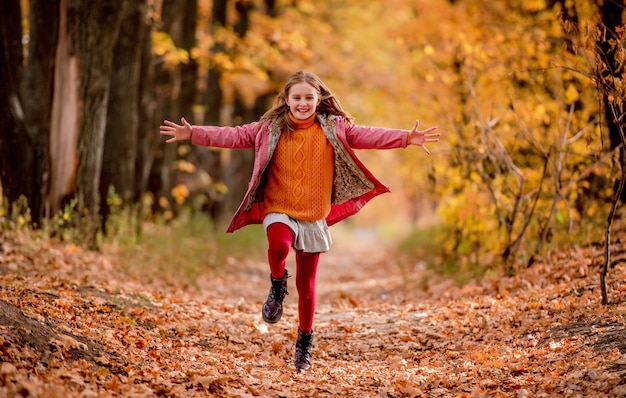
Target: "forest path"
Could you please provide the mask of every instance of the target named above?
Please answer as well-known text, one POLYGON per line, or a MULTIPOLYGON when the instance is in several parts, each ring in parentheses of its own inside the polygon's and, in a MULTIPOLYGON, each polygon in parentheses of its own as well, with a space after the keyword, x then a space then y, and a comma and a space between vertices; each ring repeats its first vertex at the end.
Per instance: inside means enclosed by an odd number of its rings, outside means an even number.
MULTIPOLYGON (((626 298, 626 267, 622 264, 611 270, 610 288, 613 305, 600 306, 594 260, 601 249, 594 247, 556 252, 514 278, 492 278, 460 288, 415 266, 399 267, 391 252, 368 233, 358 235, 356 239, 338 239, 330 252, 323 255, 318 273, 318 296, 312 369, 298 374, 292 365, 297 323, 295 278, 290 278, 284 316, 279 323, 270 326, 261 321, 260 310, 269 288, 268 266, 263 260, 230 260, 225 268, 198 276, 196 287, 167 287, 145 278, 129 278, 113 258, 82 250, 72 245, 53 244, 3 232, 0 262, 0 396, 67 397, 150 397, 154 396, 281 397, 459 397, 626 396, 626 311, 622 303, 626 298)), ((293 256, 286 265, 293 271, 293 256)))

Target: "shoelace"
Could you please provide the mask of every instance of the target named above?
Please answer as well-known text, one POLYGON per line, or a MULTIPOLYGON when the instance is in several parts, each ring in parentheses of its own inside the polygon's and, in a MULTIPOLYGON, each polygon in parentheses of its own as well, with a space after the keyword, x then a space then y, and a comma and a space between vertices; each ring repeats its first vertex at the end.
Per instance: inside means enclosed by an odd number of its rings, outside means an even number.
POLYGON ((287 287, 282 283, 278 284, 279 283, 275 284, 272 284, 271 288, 270 297, 272 300, 276 300, 277 297, 281 297, 282 296, 281 300, 286 295, 288 295, 287 287))
POLYGON ((310 356, 310 351, 309 353, 312 343, 312 335, 310 335, 302 334, 302 338, 298 341, 296 343, 296 347, 301 350, 308 356, 310 356))

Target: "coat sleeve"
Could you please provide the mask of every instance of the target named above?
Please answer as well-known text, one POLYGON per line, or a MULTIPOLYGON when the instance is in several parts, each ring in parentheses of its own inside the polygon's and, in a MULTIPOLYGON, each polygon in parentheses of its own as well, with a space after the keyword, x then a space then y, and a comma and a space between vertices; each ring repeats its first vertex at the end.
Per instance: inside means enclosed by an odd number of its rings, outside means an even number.
POLYGON ((346 132, 346 139, 351 148, 356 149, 387 149, 404 148, 408 146, 408 130, 393 129, 376 127, 372 127, 349 124, 345 126, 346 132))
POLYGON ((192 133, 191 138, 192 144, 196 145, 226 148, 239 149, 254 148, 256 137, 260 130, 261 126, 260 121, 239 126, 232 127, 210 126, 192 126, 192 133))

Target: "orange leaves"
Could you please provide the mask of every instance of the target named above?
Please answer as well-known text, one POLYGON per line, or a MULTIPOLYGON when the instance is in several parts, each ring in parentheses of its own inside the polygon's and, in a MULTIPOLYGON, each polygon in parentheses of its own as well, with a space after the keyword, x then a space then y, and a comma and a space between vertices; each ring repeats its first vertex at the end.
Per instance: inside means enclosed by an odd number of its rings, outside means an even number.
MULTIPOLYGON (((620 374, 626 360, 618 348, 626 322, 626 311, 618 307, 601 307, 593 287, 593 272, 579 273, 579 266, 593 256, 594 248, 559 251, 514 278, 484 280, 461 288, 441 283, 446 288, 435 288, 436 278, 424 270, 407 271, 399 281, 393 278, 398 272, 394 258, 380 247, 340 245, 323 257, 318 275, 318 296, 312 370, 301 374, 292 369, 297 319, 297 292, 291 279, 283 319, 273 326, 261 322, 260 309, 268 288, 267 264, 253 261, 241 262, 198 276, 198 288, 182 284, 175 287, 128 276, 122 267, 115 266, 103 275, 102 262, 89 253, 76 253, 70 260, 74 267, 47 268, 48 258, 58 256, 62 248, 40 250, 40 262, 24 261, 21 251, 27 247, 15 242, 11 260, 23 265, 19 270, 0 274, 0 299, 38 316, 29 318, 28 330, 7 325, 0 312, 0 395, 15 396, 17 391, 27 391, 34 396, 91 396, 93 391, 104 396, 409 396, 413 397, 540 396, 623 396, 620 374), (54 335, 37 348, 22 342, 38 334, 37 323, 54 326, 54 335), (425 277, 433 278, 421 284, 422 289, 410 289, 425 277), (62 283, 60 276, 76 283, 62 283)), ((626 300, 626 266, 619 263, 614 270, 616 300, 626 300)))

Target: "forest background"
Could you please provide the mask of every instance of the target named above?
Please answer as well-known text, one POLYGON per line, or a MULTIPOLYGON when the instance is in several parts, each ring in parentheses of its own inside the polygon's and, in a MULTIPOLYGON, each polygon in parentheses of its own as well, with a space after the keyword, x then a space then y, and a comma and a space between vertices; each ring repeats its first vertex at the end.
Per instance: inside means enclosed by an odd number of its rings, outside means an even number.
POLYGON ((619 125, 623 123, 623 2, 521 0, 517 1, 376 1, 366 4, 351 0, 322 2, 296 1, 110 0, 95 6, 78 1, 7 0, 2 3, 2 114, 0 118, 0 174, 3 218, 27 224, 80 231, 72 237, 95 249, 113 214, 125 213, 136 232, 145 219, 172 220, 185 208, 204 212, 219 224, 232 213, 245 189, 252 165, 252 152, 198 149, 185 144, 166 146, 155 131, 163 119, 178 120, 183 115, 196 124, 233 125, 258 120, 290 73, 303 68, 320 75, 359 124, 410 128, 416 118, 425 126, 438 125, 445 135, 430 159, 411 149, 392 153, 362 153, 367 162, 397 193, 386 201, 376 201, 352 223, 372 225, 373 221, 396 237, 427 225, 429 262, 500 270, 511 274, 551 248, 601 239, 619 176, 619 125))
POLYGON ((95 3, 78 0, 2 0, 0 6, 0 392, 9 396, 185 395, 242 396, 341 396, 349 393, 386 396, 621 396, 626 392, 626 312, 618 305, 599 306, 596 275, 600 269, 603 304, 609 304, 605 277, 610 268, 613 305, 624 301, 624 234, 620 214, 624 176, 624 1, 550 0, 474 1, 470 0, 306 1, 103 0, 95 3), (235 125, 259 119, 289 75, 301 68, 319 74, 359 124, 410 129, 418 118, 422 127, 437 125, 444 136, 427 157, 418 147, 392 151, 359 151, 359 155, 395 193, 373 200, 364 210, 332 230, 339 243, 326 257, 320 276, 319 331, 312 373, 301 377, 284 371, 291 366, 294 302, 286 303, 286 321, 272 332, 257 319, 267 282, 263 234, 253 226, 229 236, 223 232, 248 183, 254 153, 193 147, 186 143, 166 146, 157 129, 164 119, 177 121, 182 115, 195 124, 235 125))

